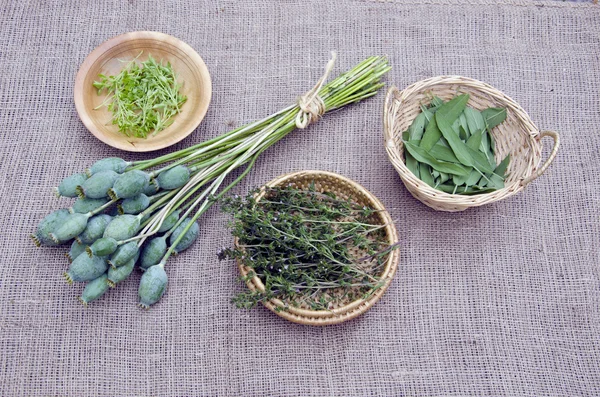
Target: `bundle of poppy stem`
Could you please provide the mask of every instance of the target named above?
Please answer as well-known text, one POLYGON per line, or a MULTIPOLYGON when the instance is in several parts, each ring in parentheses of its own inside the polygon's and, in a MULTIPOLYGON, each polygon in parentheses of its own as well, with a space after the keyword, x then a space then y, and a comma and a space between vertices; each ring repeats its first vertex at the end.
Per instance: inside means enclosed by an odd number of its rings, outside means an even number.
POLYGON ((146 270, 140 282, 140 305, 146 308, 158 301, 166 290, 167 278, 164 268, 169 257, 188 248, 198 235, 197 220, 220 198, 246 176, 261 153, 298 127, 303 128, 327 112, 375 95, 384 84, 379 80, 390 68, 385 57, 374 56, 366 59, 350 70, 325 85, 325 80, 333 64, 333 59, 328 65, 327 72, 317 85, 295 105, 290 106, 265 118, 185 149, 149 160, 129 162, 116 158, 101 159, 89 168, 87 174, 75 174, 65 179, 58 188, 59 195, 71 197, 80 196, 69 212, 57 210, 42 221, 33 237, 37 244, 54 245, 71 241, 89 241, 91 257, 81 257, 82 247, 73 243, 70 256, 74 260, 66 274, 69 281, 89 282, 80 299, 86 304, 106 293, 105 283, 111 285, 109 263, 114 271, 127 264, 128 269, 121 274, 118 281, 128 277, 139 257, 142 268, 146 270), (113 217, 103 214, 115 206, 129 212, 113 217), (242 166, 246 168, 231 182, 225 185, 225 180, 233 171, 242 166), (94 240, 78 238, 82 235, 90 236, 90 226, 94 227, 94 240))

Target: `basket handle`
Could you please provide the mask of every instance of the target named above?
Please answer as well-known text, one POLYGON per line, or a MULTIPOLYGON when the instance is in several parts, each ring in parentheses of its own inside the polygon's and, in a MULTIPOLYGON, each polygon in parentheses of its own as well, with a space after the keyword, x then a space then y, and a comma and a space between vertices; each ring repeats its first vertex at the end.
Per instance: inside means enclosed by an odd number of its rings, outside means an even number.
POLYGON ((521 181, 521 185, 524 187, 543 174, 554 160, 557 154, 560 143, 560 141, 558 133, 553 131, 543 131, 535 138, 539 142, 544 137, 548 136, 552 138, 554 142, 553 148, 551 153, 547 160, 544 163, 541 168, 531 175, 521 181))

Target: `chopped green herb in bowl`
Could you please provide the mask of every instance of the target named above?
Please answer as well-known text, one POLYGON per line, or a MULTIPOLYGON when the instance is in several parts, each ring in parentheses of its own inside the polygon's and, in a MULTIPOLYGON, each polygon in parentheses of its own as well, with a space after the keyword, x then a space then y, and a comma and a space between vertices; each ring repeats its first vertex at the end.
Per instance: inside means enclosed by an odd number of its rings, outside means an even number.
POLYGON ((111 76, 99 75, 99 80, 93 83, 99 95, 106 94, 106 100, 100 105, 96 109, 106 106, 112 113, 112 123, 118 126, 119 131, 127 136, 133 136, 139 138, 146 138, 161 131, 173 123, 173 119, 179 112, 188 98, 180 93, 181 83, 177 81, 177 77, 170 63, 157 62, 150 54, 147 60, 138 64, 137 58, 129 62, 118 75, 111 76))

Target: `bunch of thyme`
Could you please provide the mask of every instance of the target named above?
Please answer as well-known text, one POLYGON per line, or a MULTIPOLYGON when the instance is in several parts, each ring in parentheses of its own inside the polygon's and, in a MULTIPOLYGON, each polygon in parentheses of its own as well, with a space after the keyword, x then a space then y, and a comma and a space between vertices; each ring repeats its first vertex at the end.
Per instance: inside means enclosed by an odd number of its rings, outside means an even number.
POLYGON ((313 184, 306 190, 289 187, 267 187, 264 195, 257 201, 257 189, 246 197, 232 196, 222 200, 222 210, 232 215, 234 219, 228 225, 237 241, 233 248, 226 248, 219 252, 219 259, 234 258, 252 270, 242 281, 247 281, 258 275, 265 286, 265 291, 244 291, 232 299, 238 308, 253 308, 257 303, 277 298, 292 306, 316 310, 327 310, 360 298, 365 298, 383 285, 378 276, 382 271, 392 246, 386 242, 385 226, 378 222, 377 210, 337 197, 332 193, 319 193, 313 184))

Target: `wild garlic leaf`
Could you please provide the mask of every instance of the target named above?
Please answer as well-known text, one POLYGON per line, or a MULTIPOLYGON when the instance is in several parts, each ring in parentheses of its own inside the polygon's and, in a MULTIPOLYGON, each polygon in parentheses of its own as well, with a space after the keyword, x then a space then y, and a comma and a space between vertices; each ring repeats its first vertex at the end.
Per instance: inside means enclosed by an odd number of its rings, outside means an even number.
POLYGON ((481 113, 477 110, 469 107, 465 109, 464 113, 469 129, 470 133, 473 134, 478 131, 483 131, 486 127, 484 119, 481 113))
POLYGON ((441 106, 436 113, 436 119, 439 123, 441 119, 447 124, 451 126, 459 117, 461 113, 465 110, 469 97, 468 93, 463 95, 460 95, 445 103, 441 106))
POLYGON ((437 142, 428 152, 434 157, 440 160, 456 163, 460 163, 451 149, 437 142))
POLYGON ((419 164, 416 160, 410 153, 406 151, 405 153, 406 163, 407 168, 418 178, 420 179, 419 164))
MULTIPOLYGON (((460 138, 458 134, 453 130, 451 125, 446 118, 442 117, 437 117, 440 115, 440 111, 438 111, 435 117, 438 127, 441 132, 443 136, 447 141, 455 155, 460 162, 462 164, 469 167, 473 167, 474 163, 470 153, 468 152, 468 148, 464 142, 460 138)), ((423 141, 420 146, 423 147, 423 141)))
POLYGON ((467 140, 466 145, 472 149, 477 150, 479 149, 482 141, 483 131, 484 130, 478 130, 467 140))
POLYGON ((433 117, 427 126, 421 140, 420 146, 425 150, 429 150, 439 140, 442 135, 439 129, 437 124, 436 117, 433 117))
POLYGON ((431 172, 431 168, 427 164, 421 163, 419 165, 419 170, 421 177, 420 179, 427 184, 432 187, 436 186, 435 185, 434 179, 431 172))
POLYGON ((508 154, 500 163, 496 168, 494 171, 494 173, 505 178, 507 169, 510 161, 510 154, 508 154))
POLYGON ((489 131, 494 128, 500 124, 505 121, 507 114, 505 108, 492 108, 492 107, 482 111, 482 115, 489 131))
POLYGON ((442 161, 435 158, 424 149, 408 141, 404 143, 405 147, 414 158, 418 161, 429 165, 437 171, 455 175, 467 175, 471 170, 459 164, 442 161))

